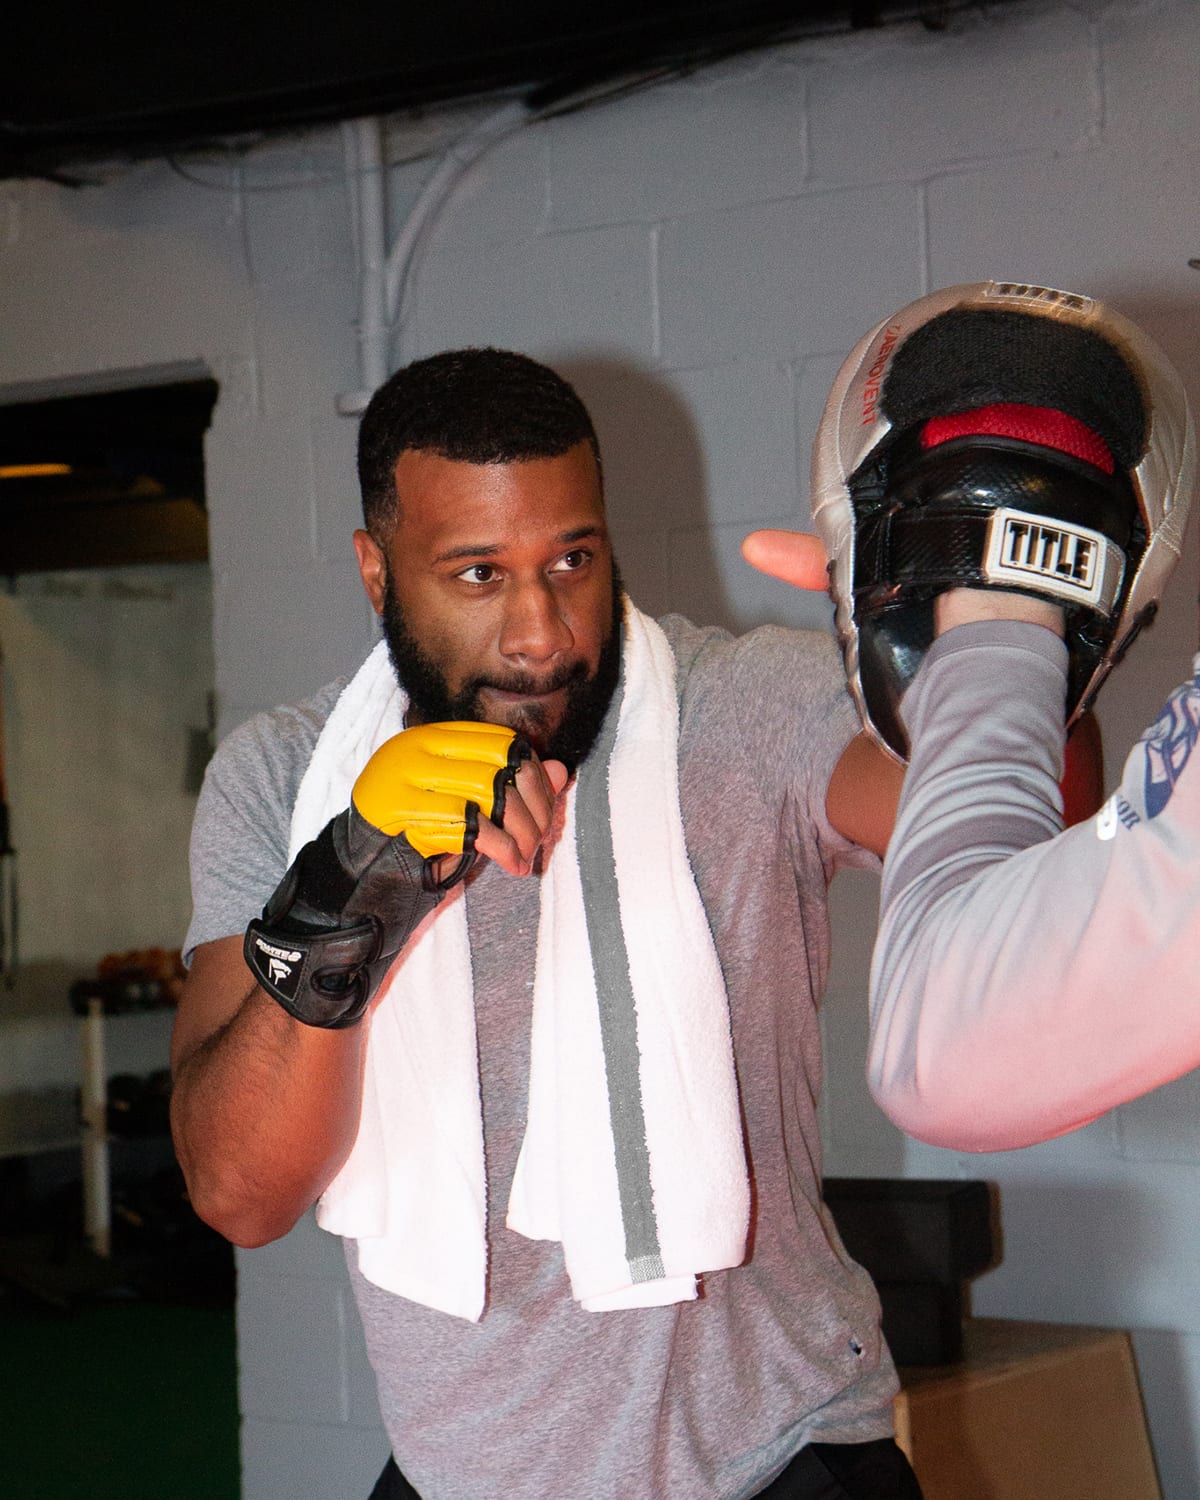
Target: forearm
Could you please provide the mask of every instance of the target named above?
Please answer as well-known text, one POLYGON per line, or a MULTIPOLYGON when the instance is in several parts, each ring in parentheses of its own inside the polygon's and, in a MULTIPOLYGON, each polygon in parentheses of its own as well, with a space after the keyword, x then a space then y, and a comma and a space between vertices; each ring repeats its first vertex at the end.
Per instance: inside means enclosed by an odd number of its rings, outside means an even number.
POLYGON ((212 1014, 213 970, 229 967, 229 951, 200 955, 199 991, 183 998, 173 1051, 172 1129, 193 1205, 201 1218, 243 1247, 266 1243, 287 1232, 325 1188, 349 1153, 357 1126, 367 1022, 344 1030, 327 1030, 300 1024, 252 982, 243 964, 237 990, 223 990, 239 997, 224 1020, 210 1029, 206 1020, 212 1014))
MULTIPOLYGON (((372 999, 399 951, 440 900, 441 886, 425 881, 426 859, 409 841, 348 812, 335 818, 301 851, 247 936, 200 943, 181 999, 172 1042, 174 1136, 193 1203, 201 1217, 239 1245, 262 1244, 284 1234, 327 1187, 349 1156, 358 1131, 372 999)), ((480 814, 474 836, 475 851, 515 875, 528 874, 567 774, 560 762, 539 763, 509 729, 467 723, 436 734, 450 781, 471 767, 492 808, 498 773, 506 787, 502 826, 480 814)), ((367 766, 385 772, 368 789, 372 815, 389 827, 394 820, 386 798, 404 787, 394 764, 398 741, 423 744, 415 729, 386 743, 367 766)), ((457 871, 462 860, 464 811, 442 863, 457 871)))
MULTIPOLYGON (((1047 944, 1011 942, 1017 923, 1031 914, 1024 898, 1034 872, 1018 869, 1015 855, 1052 837, 1061 827, 1058 788, 1062 739, 1063 649, 1048 632, 1031 625, 968 625, 937 642, 903 706, 913 749, 895 830, 885 865, 871 987, 872 1034, 868 1070, 873 1093, 890 1117, 919 1138, 966 1147, 965 1133, 994 1129, 994 1091, 1029 1062, 1041 1004, 1035 985, 1047 944)), ((1054 921, 1043 894, 1033 905, 1032 916, 1054 921)))
MULTIPOLYGON (((870 1070, 875 1096, 901 1127, 923 1139, 962 1149, 1010 1149, 1059 1134, 1200 1064, 1200 1015, 1192 1002, 1194 958, 1200 946, 1200 782, 1189 764, 1163 814, 1115 825, 1112 810, 1051 839, 1055 744, 1053 681, 1031 665, 1026 675, 982 646, 973 681, 954 683, 955 670, 971 672, 967 653, 934 667, 906 708, 916 746, 896 837, 885 873, 881 926, 872 978, 873 1036, 870 1070), (981 679, 997 702, 978 714, 981 679), (997 670, 1005 677, 1003 697, 994 691, 997 670)), ((1130 800, 1144 773, 1135 753, 1125 775, 1130 800)))

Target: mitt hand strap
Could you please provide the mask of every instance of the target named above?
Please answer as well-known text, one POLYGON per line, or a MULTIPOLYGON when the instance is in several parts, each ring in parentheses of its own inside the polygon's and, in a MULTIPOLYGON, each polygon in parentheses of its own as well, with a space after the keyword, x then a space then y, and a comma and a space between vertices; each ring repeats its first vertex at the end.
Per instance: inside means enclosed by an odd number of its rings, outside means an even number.
POLYGON ((983 587, 1019 590, 1069 606, 1082 606, 1108 619, 1115 611, 1125 570, 1125 554, 1117 544, 1094 529, 1013 507, 990 510, 947 507, 934 510, 891 512, 866 519, 856 539, 854 582, 856 596, 894 587, 937 593, 952 587, 983 587))

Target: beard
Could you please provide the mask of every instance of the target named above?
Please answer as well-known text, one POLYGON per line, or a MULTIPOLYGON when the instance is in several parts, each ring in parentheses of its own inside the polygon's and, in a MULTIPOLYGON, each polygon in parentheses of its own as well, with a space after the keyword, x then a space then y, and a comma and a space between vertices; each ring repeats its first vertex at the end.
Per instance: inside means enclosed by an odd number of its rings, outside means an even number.
POLYGON ((442 670, 415 638, 389 576, 386 581, 381 621, 394 672, 409 698, 411 711, 419 722, 487 721, 480 702, 480 692, 486 688, 516 693, 542 694, 565 690, 565 703, 558 723, 551 726, 545 704, 532 703, 522 709, 511 727, 529 739, 540 758, 561 760, 572 775, 595 743, 620 676, 623 588, 615 561, 612 568, 613 607, 608 635, 603 643, 595 672, 590 675, 583 660, 566 664, 547 681, 519 670, 506 675, 479 675, 467 680, 457 691, 452 691, 442 670))

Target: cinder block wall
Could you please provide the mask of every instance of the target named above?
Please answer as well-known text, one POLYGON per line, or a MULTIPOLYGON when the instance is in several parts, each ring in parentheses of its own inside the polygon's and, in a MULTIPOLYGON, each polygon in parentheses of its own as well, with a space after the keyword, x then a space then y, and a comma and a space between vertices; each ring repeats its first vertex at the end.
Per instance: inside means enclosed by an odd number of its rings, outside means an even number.
MULTIPOLYGON (((807 458, 815 420, 839 358, 874 320, 931 287, 996 274, 1107 297, 1161 339, 1200 400, 1196 202, 1200 168, 1200 8, 1191 0, 1012 4, 955 17, 942 33, 915 25, 775 49, 518 133, 473 167, 438 220, 415 268, 411 309, 392 362, 453 344, 492 342, 529 349, 573 377, 597 413, 622 564, 638 602, 743 627, 764 619, 825 625, 826 607, 748 573, 736 549, 753 524, 807 524, 807 458)), ((214 569, 216 674, 223 727, 352 667, 372 637, 348 539, 356 518, 352 423, 335 415, 335 394, 356 387, 356 252, 341 131, 331 128, 234 156, 116 167, 82 191, 35 183, 0 187, 0 383, 201 359, 222 385, 208 450, 214 569)), ((873 1110, 860 1079, 874 885, 866 877, 838 883, 837 954, 828 1007, 827 1163, 833 1172, 988 1177, 1002 1186, 1005 1264, 976 1286, 978 1312, 1133 1327, 1168 1500, 1200 1493, 1200 1239, 1194 1230, 1200 1164, 1199 1087, 1189 1077, 1062 1140, 1022 1153, 970 1159, 908 1143, 873 1110)), ((246 1500, 365 1496, 386 1451, 336 1244, 305 1222, 282 1244, 239 1257, 244 1476, 246 1500)), ((1125 749, 1185 670, 1195 643, 1195 558, 1191 552, 1160 622, 1106 693, 1101 710, 1115 777, 1125 749)), ((399 226, 442 150, 478 114, 450 109, 391 129, 393 221, 399 226)))

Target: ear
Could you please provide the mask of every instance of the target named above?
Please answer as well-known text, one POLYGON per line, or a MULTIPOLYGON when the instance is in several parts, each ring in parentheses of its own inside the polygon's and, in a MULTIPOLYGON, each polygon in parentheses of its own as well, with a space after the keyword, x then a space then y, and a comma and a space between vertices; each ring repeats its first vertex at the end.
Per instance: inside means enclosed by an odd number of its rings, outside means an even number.
POLYGON ((387 575, 387 564, 385 555, 381 547, 367 531, 360 529, 354 532, 353 539, 363 586, 377 614, 382 614, 385 598, 387 575))

